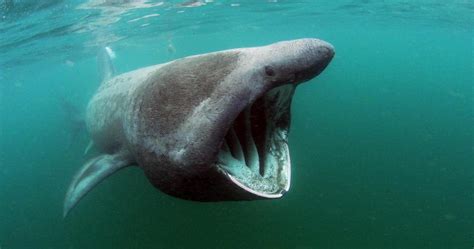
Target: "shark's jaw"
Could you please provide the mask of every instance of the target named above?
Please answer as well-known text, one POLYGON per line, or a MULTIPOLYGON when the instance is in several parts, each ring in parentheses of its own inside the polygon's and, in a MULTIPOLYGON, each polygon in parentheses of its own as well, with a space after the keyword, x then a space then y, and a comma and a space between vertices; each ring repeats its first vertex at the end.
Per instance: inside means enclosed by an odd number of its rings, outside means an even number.
POLYGON ((270 90, 245 108, 238 116, 229 128, 218 153, 216 165, 220 171, 224 174, 236 185, 248 193, 253 194, 255 198, 279 198, 290 189, 291 167, 288 144, 288 134, 290 123, 290 108, 295 86, 288 84, 270 90))

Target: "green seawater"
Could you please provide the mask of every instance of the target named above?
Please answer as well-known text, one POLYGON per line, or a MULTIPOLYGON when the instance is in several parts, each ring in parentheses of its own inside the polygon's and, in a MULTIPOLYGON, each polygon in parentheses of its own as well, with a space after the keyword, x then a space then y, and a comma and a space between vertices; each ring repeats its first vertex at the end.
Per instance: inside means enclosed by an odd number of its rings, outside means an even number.
POLYGON ((279 249, 471 249, 474 245, 474 2, 470 0, 425 0, 403 1, 344 0, 338 1, 278 0, 150 1, 32 1, 0 0, 0 249, 81 249, 85 248, 142 249, 220 248, 279 249), (304 37, 325 39, 336 47, 336 55, 326 70, 318 77, 298 87, 292 104, 292 123, 289 142, 292 160, 292 187, 282 199, 269 201, 202 203, 181 200, 166 195, 151 186, 140 169, 131 167, 117 173, 96 187, 66 219, 62 219, 62 205, 66 190, 74 174, 87 159, 83 154, 88 142, 87 134, 73 135, 69 118, 63 107, 66 101, 82 111, 99 84, 95 54, 102 45, 109 45, 116 54, 114 63, 119 73, 191 55, 232 48, 255 46, 304 37))

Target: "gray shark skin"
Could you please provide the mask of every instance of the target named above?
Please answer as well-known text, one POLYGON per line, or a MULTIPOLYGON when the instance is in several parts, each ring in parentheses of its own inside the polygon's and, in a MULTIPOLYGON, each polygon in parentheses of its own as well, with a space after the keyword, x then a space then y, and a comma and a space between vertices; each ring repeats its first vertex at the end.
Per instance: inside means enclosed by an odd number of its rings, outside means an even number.
POLYGON ((96 185, 113 173, 127 166, 137 166, 141 168, 150 182, 157 188, 170 195, 188 200, 205 201, 246 200, 279 198, 289 190, 291 169, 287 139, 290 123, 290 112, 291 102, 296 86, 317 76, 323 71, 334 56, 334 49, 329 43, 316 39, 301 39, 275 43, 267 46, 229 50, 187 57, 167 63, 144 68, 113 77, 107 72, 101 85, 88 104, 86 115, 87 127, 95 146, 102 154, 88 161, 75 176, 68 190, 64 204, 64 216, 96 185))

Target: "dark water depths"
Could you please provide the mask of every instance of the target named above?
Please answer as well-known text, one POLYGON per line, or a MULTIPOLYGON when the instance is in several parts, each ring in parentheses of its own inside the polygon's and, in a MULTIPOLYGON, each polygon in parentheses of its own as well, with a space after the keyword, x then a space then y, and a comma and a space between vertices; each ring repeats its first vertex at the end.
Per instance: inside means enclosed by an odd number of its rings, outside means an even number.
POLYGON ((304 1, 243 1, 173 2, 94 3, 79 1, 3 1, 0 6, 0 245, 2 249, 33 248, 292 248, 297 249, 322 248, 472 248, 474 244, 474 76, 473 1, 304 1), (294 98, 290 145, 293 169, 291 191, 280 200, 247 202, 201 203, 179 200, 159 192, 148 183, 141 170, 132 168, 121 171, 94 189, 66 219, 62 220, 62 204, 66 189, 73 175, 87 159, 82 154, 88 142, 87 134, 72 136, 69 119, 62 107, 65 99, 82 110, 99 84, 95 55, 100 46, 107 44, 116 52, 116 70, 123 72, 189 55, 237 47, 254 46, 303 37, 314 37, 326 40, 336 46, 336 57, 320 77, 299 87, 294 98))

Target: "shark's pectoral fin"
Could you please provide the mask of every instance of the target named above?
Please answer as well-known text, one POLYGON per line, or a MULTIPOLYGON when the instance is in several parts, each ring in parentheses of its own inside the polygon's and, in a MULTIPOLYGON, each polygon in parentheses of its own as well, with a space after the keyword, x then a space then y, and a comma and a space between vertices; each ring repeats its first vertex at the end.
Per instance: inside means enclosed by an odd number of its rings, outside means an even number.
POLYGON ((74 178, 67 192, 64 204, 63 216, 66 217, 72 208, 95 186, 112 174, 121 169, 130 165, 132 163, 123 154, 116 154, 114 155, 101 155, 92 159, 84 165, 74 178))

